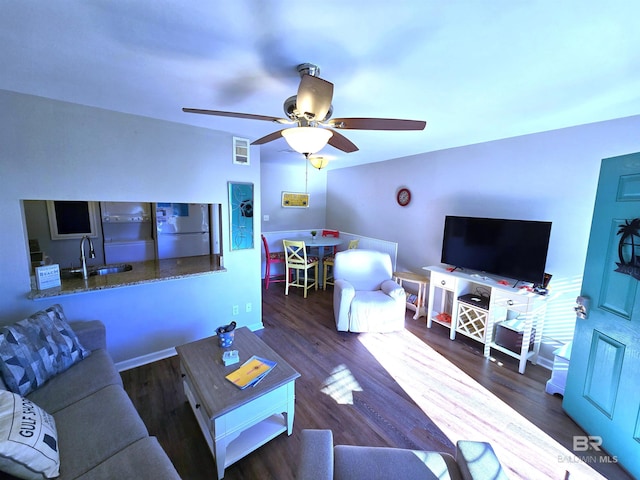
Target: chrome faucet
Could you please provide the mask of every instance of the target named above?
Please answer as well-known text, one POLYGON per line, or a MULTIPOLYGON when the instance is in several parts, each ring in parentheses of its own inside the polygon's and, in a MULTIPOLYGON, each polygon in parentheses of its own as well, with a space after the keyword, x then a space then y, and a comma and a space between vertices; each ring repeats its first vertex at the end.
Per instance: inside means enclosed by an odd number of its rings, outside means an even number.
POLYGON ((88 279, 88 274, 84 247, 85 239, 88 240, 90 250, 89 253, 90 258, 95 258, 95 252, 92 240, 86 235, 81 238, 80 247, 80 260, 82 264, 82 269, 83 279, 88 279))

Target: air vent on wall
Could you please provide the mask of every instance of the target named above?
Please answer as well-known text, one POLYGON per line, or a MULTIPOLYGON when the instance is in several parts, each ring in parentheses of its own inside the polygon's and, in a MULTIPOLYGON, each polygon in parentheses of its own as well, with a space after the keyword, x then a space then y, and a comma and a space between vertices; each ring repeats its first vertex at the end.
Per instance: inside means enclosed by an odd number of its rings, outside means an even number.
POLYGON ((235 164, 250 165, 249 144, 249 140, 247 139, 237 137, 233 137, 233 163, 235 164))

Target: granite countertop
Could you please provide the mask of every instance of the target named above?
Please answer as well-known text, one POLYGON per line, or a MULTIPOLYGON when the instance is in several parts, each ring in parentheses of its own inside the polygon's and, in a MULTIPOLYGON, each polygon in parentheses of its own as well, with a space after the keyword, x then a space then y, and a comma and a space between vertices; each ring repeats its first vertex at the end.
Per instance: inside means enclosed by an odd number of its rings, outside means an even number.
POLYGON ((128 262, 133 268, 129 271, 104 275, 94 275, 85 280, 81 278, 62 278, 61 286, 38 291, 35 287, 35 279, 32 283, 32 289, 27 298, 34 300, 95 291, 106 289, 117 288, 148 283, 209 274, 227 271, 220 264, 220 257, 216 255, 203 255, 205 256, 186 257, 138 262, 128 262))

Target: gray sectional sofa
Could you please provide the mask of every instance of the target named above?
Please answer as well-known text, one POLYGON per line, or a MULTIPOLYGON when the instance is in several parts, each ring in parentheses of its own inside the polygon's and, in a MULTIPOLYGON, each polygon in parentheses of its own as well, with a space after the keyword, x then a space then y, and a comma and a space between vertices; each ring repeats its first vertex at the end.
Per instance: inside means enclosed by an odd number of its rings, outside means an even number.
MULTIPOLYGON (((25 398, 53 417, 57 431, 57 447, 59 457, 59 479, 139 479, 180 479, 177 471, 155 437, 150 436, 143 422, 123 387, 122 380, 106 349, 106 327, 99 321, 69 323, 81 346, 88 352, 82 358, 62 372, 48 379, 36 389, 20 398, 25 398)), ((10 334, 3 333, 4 326, 0 331, 0 343, 10 334)), ((7 374, 4 366, 0 364, 5 382, 7 374)), ((7 363, 6 354, 0 361, 7 363)), ((4 455, 0 452, 0 460, 4 460, 4 455)), ((37 475, 31 478, 46 478, 37 475)))
POLYGON ((373 478, 379 479, 410 480, 416 479, 425 480, 509 480, 491 445, 485 442, 467 441, 458 441, 456 445, 456 457, 445 453, 412 450, 397 448, 342 445, 334 445, 332 430, 305 429, 301 433, 302 442, 301 453, 296 476, 297 480, 369 480, 373 478))

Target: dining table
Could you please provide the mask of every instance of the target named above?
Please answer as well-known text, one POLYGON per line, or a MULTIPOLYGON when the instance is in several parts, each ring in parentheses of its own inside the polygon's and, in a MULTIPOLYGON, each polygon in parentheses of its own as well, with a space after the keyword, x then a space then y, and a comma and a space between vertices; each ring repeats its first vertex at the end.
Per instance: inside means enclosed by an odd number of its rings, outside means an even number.
POLYGON ((323 270, 320 266, 325 255, 333 252, 333 248, 341 245, 345 242, 338 237, 326 236, 317 236, 313 237, 310 235, 305 236, 300 236, 293 238, 284 239, 290 241, 304 241, 308 253, 310 248, 318 248, 319 265, 318 266, 318 279, 319 287, 323 286, 323 270), (326 248, 329 251, 325 251, 326 248))

